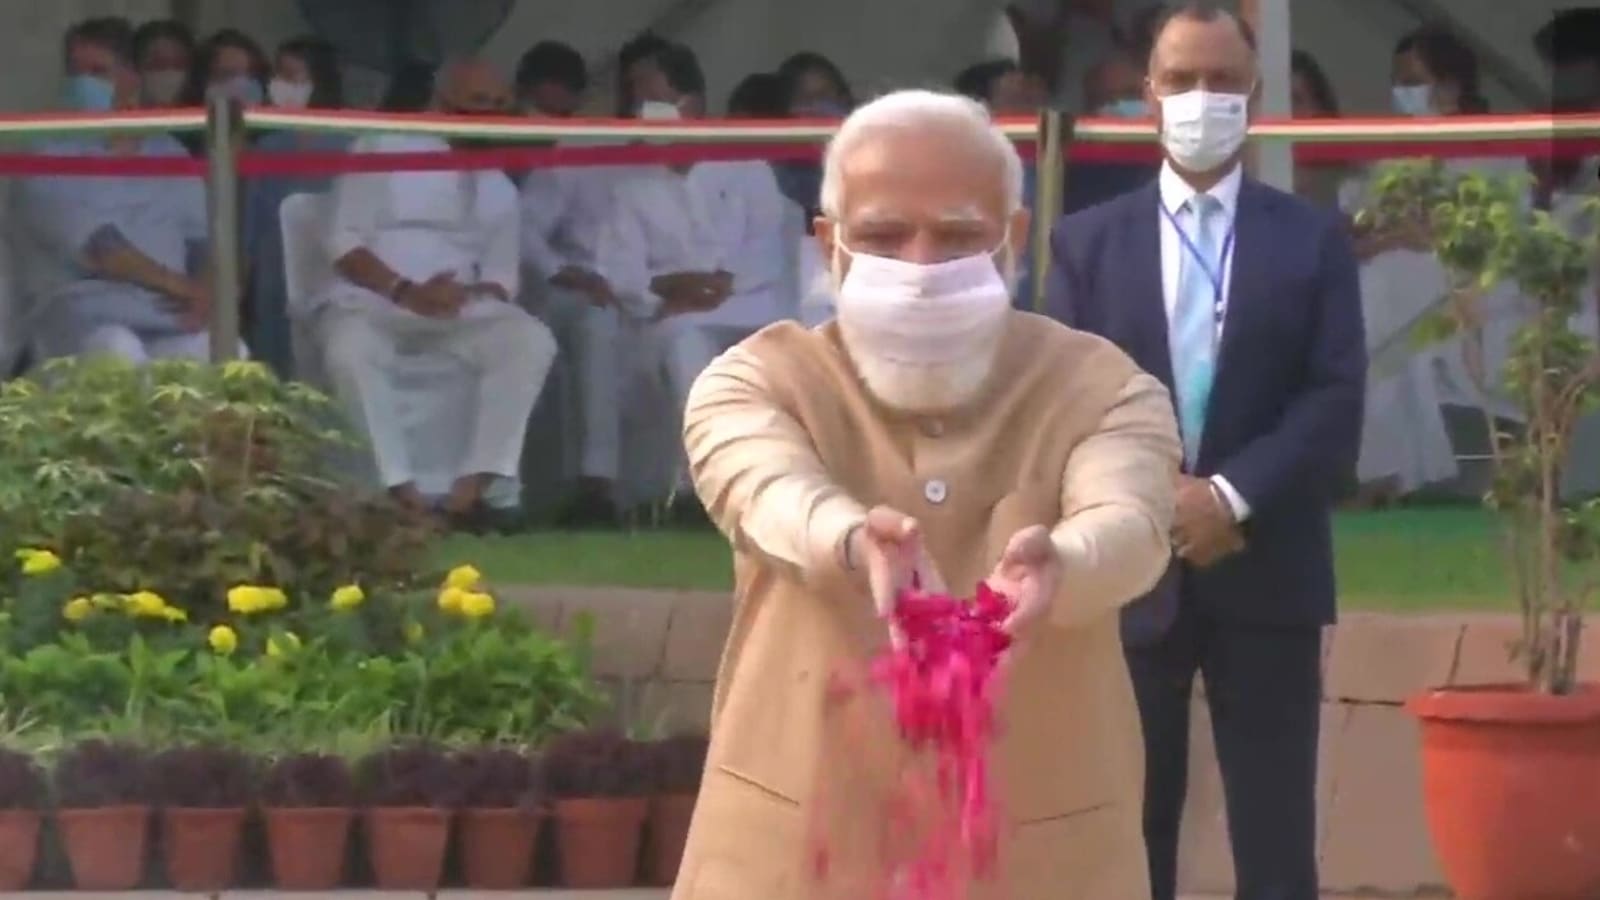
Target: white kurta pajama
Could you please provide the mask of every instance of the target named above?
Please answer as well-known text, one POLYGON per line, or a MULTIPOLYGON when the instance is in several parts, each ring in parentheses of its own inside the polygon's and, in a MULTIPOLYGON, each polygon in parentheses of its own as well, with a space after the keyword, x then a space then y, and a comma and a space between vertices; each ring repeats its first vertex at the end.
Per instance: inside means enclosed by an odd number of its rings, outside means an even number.
MULTIPOLYGON (((471 426, 456 475, 485 474, 516 479, 528 420, 557 349, 549 330, 517 305, 488 295, 473 296, 455 319, 422 317, 371 291, 335 277, 312 318, 334 392, 370 440, 381 483, 391 487, 416 482, 401 409, 408 389, 394 377, 397 366, 421 356, 460 361, 473 375, 471 426)), ((502 172, 400 172, 348 175, 336 180, 327 240, 328 257, 335 260, 364 247, 401 276, 419 284, 441 273, 450 273, 462 284, 485 282, 501 285, 514 298, 520 282, 520 221, 516 189, 502 172)), ((360 139, 352 152, 422 152, 445 149, 446 143, 434 137, 381 135, 360 139)))
POLYGON ((648 288, 653 277, 669 273, 727 271, 733 275, 733 294, 716 309, 661 317, 646 329, 680 411, 693 381, 715 356, 764 326, 798 315, 786 226, 787 200, 780 192, 770 167, 760 162, 701 163, 682 175, 664 168, 640 176, 617 196, 617 206, 603 245, 602 266, 627 311, 639 320, 656 319, 662 300, 648 288))

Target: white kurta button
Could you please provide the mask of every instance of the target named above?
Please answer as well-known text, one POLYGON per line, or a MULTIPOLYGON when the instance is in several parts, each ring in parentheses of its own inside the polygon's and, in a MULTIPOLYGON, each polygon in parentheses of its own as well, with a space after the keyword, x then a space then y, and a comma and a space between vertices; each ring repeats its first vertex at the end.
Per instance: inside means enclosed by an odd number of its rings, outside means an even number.
POLYGON ((944 481, 937 479, 927 481, 924 490, 924 496, 930 503, 937 504, 943 503, 947 496, 947 486, 944 481))

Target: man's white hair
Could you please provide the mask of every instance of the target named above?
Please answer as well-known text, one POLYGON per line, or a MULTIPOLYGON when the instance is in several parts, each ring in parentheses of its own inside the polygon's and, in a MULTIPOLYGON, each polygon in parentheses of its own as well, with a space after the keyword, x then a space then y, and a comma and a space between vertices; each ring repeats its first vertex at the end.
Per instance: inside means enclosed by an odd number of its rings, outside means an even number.
POLYGON ((987 109, 975 100, 961 95, 922 90, 903 90, 886 94, 857 108, 844 120, 826 148, 820 202, 823 214, 835 220, 840 218, 843 206, 842 164, 853 150, 871 136, 888 131, 914 131, 931 126, 941 130, 953 127, 967 130, 975 142, 991 152, 1004 180, 1007 215, 1023 208, 1024 172, 1022 160, 1015 146, 994 123, 987 109))

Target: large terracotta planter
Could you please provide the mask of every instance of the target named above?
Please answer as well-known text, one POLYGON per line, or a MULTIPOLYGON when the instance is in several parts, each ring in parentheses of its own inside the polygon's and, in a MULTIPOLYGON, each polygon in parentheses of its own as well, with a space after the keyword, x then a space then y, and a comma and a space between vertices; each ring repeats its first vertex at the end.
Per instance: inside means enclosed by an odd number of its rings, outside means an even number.
POLYGON ((343 884, 353 811, 345 808, 268 808, 264 812, 270 862, 274 884, 282 891, 332 891, 343 884))
POLYGON ((34 810, 0 810, 0 892, 14 892, 23 890, 31 883, 37 858, 41 818, 40 813, 34 810))
POLYGON ((645 797, 628 798, 577 798, 557 800, 554 805, 562 883, 566 887, 585 889, 619 888, 632 886, 636 880, 643 827, 648 814, 649 800, 645 797))
POLYGON ((1572 696, 1552 697, 1513 684, 1433 691, 1410 699, 1406 706, 1421 722, 1424 802, 1433 843, 1446 878, 1460 900, 1591 900, 1600 896, 1600 686, 1586 685, 1572 696))
POLYGON ((656 796, 651 799, 649 808, 647 853, 645 858, 646 880, 651 886, 671 887, 676 880, 683 856, 697 796, 693 794, 656 796))
POLYGON ((105 891, 126 891, 135 889, 142 881, 148 838, 149 809, 145 805, 88 809, 63 809, 56 813, 62 840, 76 887, 82 890, 105 891))
POLYGON ((377 888, 382 890, 434 891, 441 883, 450 829, 451 811, 437 808, 417 807, 413 808, 374 808, 367 811, 366 824, 369 858, 377 888))
POLYGON ((459 839, 463 877, 468 888, 483 890, 513 890, 525 887, 530 880, 540 823, 538 814, 520 809, 481 808, 464 810, 460 818, 459 839))
POLYGON ((169 880, 175 889, 187 892, 215 892, 236 886, 243 829, 248 810, 240 808, 208 809, 184 808, 167 808, 162 815, 163 827, 161 849, 169 880))

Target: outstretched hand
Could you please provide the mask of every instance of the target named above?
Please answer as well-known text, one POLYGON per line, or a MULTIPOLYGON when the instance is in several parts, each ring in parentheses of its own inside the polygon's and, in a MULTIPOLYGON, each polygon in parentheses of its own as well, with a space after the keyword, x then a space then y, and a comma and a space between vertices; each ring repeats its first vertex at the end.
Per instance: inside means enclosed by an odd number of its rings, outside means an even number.
POLYGON ((944 586, 923 546, 920 527, 915 519, 888 507, 881 506, 870 509, 864 522, 852 532, 848 553, 853 566, 865 574, 877 614, 889 625, 891 641, 899 647, 902 637, 893 624, 895 605, 902 591, 915 587, 926 591, 943 592, 944 586))
POLYGON ((1007 597, 1015 608, 1002 626, 1005 632, 1015 638, 1023 636, 1033 625, 1046 616, 1059 586, 1061 564, 1058 552, 1047 528, 1041 524, 1017 531, 1009 541, 997 565, 987 580, 989 587, 1007 597))

